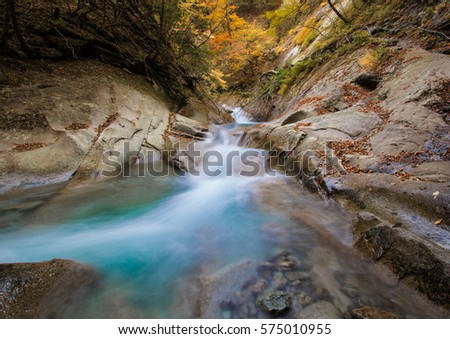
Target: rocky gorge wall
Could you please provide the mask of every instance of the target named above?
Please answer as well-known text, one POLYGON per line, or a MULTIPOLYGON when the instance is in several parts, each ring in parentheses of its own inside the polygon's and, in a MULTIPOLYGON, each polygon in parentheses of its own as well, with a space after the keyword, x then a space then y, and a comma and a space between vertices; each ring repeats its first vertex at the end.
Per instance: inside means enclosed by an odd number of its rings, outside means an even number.
POLYGON ((450 76, 450 60, 447 55, 426 51, 413 45, 403 42, 389 49, 396 55, 376 73, 358 62, 371 50, 361 49, 347 56, 337 63, 331 62, 316 70, 302 83, 279 101, 284 109, 277 118, 247 130, 244 142, 247 146, 265 148, 278 156, 283 168, 296 171, 300 180, 309 188, 333 196, 355 213, 354 244, 369 257, 387 265, 398 277, 425 294, 432 300, 446 308, 450 308, 450 266, 449 189, 450 177, 448 104, 448 87, 450 76))
POLYGON ((127 163, 129 156, 141 151, 153 150, 156 157, 165 149, 170 149, 171 144, 167 142, 168 138, 190 138, 189 132, 195 134, 197 129, 206 128, 210 122, 224 120, 216 113, 211 113, 205 106, 194 99, 182 112, 196 120, 173 113, 169 110, 170 104, 164 98, 157 85, 148 81, 144 78, 107 65, 92 61, 51 63, 32 65, 9 59, 2 61, 1 74, 0 138, 2 142, 0 149, 0 172, 2 177, 0 192, 18 188, 26 188, 44 184, 68 181, 72 178, 78 179, 98 177, 102 169, 109 169, 103 160, 103 153, 116 151, 120 152, 120 161, 127 163))

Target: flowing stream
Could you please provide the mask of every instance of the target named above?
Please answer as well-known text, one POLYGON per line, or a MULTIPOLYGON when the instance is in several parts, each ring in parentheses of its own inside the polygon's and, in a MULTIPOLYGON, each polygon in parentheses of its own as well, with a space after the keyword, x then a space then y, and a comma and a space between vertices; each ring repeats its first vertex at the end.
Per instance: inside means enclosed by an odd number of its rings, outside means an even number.
MULTIPOLYGON (((43 261, 55 258, 67 258, 94 266, 101 273, 101 284, 91 295, 56 317, 105 318, 181 318, 190 317, 221 318, 270 317, 256 306, 256 300, 264 291, 285 290, 292 297, 292 309, 283 317, 348 317, 351 309, 368 305, 393 312, 400 317, 441 317, 439 311, 415 292, 397 282, 384 268, 364 259, 352 249, 351 215, 338 206, 306 191, 292 178, 268 175, 261 171, 255 176, 242 176, 235 170, 246 166, 235 156, 230 175, 209 176, 205 175, 131 176, 63 189, 55 196, 48 187, 0 196, 0 263, 43 261)), ((246 152, 245 148, 237 145, 241 127, 237 125, 215 127, 208 140, 198 143, 200 149, 213 151, 225 157, 231 152, 246 152)), ((239 110, 235 112, 240 121, 245 118, 239 110)))

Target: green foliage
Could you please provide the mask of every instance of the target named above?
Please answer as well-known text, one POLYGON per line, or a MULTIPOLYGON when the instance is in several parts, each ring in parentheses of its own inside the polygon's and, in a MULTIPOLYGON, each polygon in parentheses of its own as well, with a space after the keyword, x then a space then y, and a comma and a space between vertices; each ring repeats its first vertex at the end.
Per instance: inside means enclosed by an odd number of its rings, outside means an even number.
POLYGON ((299 18, 299 14, 301 13, 302 5, 298 3, 294 3, 285 5, 276 10, 272 11, 266 12, 265 17, 269 22, 269 31, 273 34, 279 37, 285 33, 290 29, 298 22, 299 18))
POLYGON ((352 42, 355 46, 356 47, 363 47, 370 43, 372 39, 372 37, 367 30, 360 30, 353 33, 353 34, 351 38, 352 42))
POLYGON ((319 31, 315 30, 312 30, 305 39, 302 45, 303 48, 306 48, 312 44, 319 35, 320 34, 319 31))
POLYGON ((302 80, 314 69, 319 65, 321 61, 320 59, 316 59, 312 57, 307 58, 303 59, 291 67, 289 71, 286 75, 281 84, 280 88, 279 93, 283 95, 286 94, 289 89, 296 83, 302 80))
POLYGON ((265 84, 262 89, 261 95, 259 96, 263 97, 265 96, 271 98, 278 94, 279 91, 281 86, 290 70, 289 66, 285 67, 279 68, 276 69, 274 74, 271 75, 265 84))

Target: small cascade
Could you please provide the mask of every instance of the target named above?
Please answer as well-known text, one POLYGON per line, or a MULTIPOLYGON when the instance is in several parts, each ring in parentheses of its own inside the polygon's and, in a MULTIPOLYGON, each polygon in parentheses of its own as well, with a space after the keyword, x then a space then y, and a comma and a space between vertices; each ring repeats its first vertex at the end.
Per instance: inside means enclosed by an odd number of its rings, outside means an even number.
POLYGON ((237 124, 246 124, 253 123, 251 118, 249 114, 246 112, 240 107, 231 107, 223 104, 223 108, 231 112, 231 115, 237 124))
POLYGON ((268 152, 264 150, 243 147, 239 146, 243 136, 243 132, 239 125, 231 124, 218 126, 211 124, 206 140, 193 143, 186 146, 183 150, 179 150, 177 154, 176 159, 183 169, 190 174, 190 177, 199 177, 204 179, 225 178, 233 178, 234 181, 240 180, 251 182, 269 174, 276 175, 276 173, 269 170, 268 161, 268 152))

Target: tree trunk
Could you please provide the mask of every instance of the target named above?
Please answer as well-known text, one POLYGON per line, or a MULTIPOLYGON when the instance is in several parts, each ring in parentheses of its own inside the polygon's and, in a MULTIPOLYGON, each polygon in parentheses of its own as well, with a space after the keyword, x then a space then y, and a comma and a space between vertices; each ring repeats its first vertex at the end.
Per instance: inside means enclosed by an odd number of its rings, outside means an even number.
POLYGON ((327 0, 327 1, 331 8, 335 13, 345 24, 349 24, 349 22, 347 18, 340 13, 332 2, 331 0, 327 0))
POLYGON ((160 21, 159 36, 161 40, 162 41, 163 41, 164 33, 165 16, 165 1, 162 1, 161 5, 160 16, 160 21))
POLYGON ((3 28, 1 39, 1 48, 6 49, 7 46, 8 34, 10 22, 10 14, 8 10, 9 9, 6 9, 5 14, 3 28))
POLYGON ((27 44, 24 38, 23 37, 22 32, 18 23, 16 14, 15 9, 15 0, 6 0, 6 11, 10 13, 9 14, 13 27, 15 33, 20 43, 22 51, 23 50, 29 57, 32 53, 31 49, 27 44))

